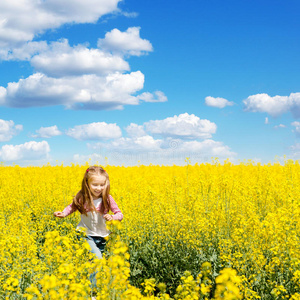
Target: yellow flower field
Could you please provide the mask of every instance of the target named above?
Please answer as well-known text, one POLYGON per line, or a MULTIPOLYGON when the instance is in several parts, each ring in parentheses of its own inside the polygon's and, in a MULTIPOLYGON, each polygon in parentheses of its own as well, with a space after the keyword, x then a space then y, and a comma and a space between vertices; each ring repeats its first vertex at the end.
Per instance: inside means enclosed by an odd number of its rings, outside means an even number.
POLYGON ((298 162, 287 161, 284 166, 277 164, 262 165, 249 162, 236 165, 226 162, 222 165, 215 161, 210 164, 175 166, 148 166, 124 167, 104 166, 111 180, 111 193, 124 214, 124 221, 107 224, 112 230, 104 260, 92 260, 87 246, 74 230, 80 218, 78 212, 64 219, 58 219, 53 216, 54 211, 61 210, 72 202, 72 197, 80 188, 82 177, 88 165, 29 167, 0 167, 0 299, 89 299, 93 296, 98 299, 300 299, 300 167, 298 162), (91 290, 90 274, 97 270, 97 287, 91 290))

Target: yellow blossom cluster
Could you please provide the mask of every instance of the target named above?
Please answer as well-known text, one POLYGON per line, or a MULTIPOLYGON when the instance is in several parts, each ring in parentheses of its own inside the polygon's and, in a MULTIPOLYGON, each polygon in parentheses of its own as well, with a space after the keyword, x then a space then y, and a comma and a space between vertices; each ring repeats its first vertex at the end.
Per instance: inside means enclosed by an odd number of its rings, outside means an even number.
POLYGON ((66 208, 80 188, 82 177, 88 165, 28 167, 23 168, 16 165, 12 167, 0 166, 0 299, 54 299, 129 299, 177 299, 300 299, 300 167, 298 162, 288 161, 283 165, 279 163, 264 165, 247 162, 234 165, 227 161, 221 164, 216 160, 212 163, 181 166, 146 166, 126 167, 104 166, 111 180, 111 193, 124 215, 124 221, 108 224, 111 232, 104 258, 100 260, 93 258, 81 233, 76 232, 75 228, 79 221, 79 213, 75 213, 64 219, 55 218, 52 212, 66 208), (91 286, 91 274, 96 274, 96 286, 91 286))

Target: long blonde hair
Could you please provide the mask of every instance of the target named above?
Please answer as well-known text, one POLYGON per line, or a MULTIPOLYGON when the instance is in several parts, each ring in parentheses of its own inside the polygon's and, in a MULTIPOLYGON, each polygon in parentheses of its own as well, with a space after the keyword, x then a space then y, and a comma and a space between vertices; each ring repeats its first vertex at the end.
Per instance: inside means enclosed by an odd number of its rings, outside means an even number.
POLYGON ((80 191, 73 199, 73 204, 78 210, 82 214, 87 214, 87 211, 96 211, 96 209, 93 202, 93 198, 89 187, 89 183, 93 176, 104 176, 106 179, 104 188, 102 192, 102 202, 101 209, 100 213, 104 213, 104 211, 109 209, 110 205, 109 200, 110 184, 109 177, 106 171, 102 167, 98 166, 90 166, 86 171, 83 178, 82 183, 82 187, 80 191))

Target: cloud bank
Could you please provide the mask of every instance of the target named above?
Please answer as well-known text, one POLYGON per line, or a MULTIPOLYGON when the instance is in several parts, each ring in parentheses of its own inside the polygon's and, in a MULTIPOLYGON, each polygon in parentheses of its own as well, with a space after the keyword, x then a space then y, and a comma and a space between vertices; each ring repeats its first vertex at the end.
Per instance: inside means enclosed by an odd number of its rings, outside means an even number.
MULTIPOLYGON (((185 113, 177 116, 170 117, 162 120, 153 120, 140 125, 132 123, 125 128, 128 137, 121 136, 108 142, 103 141, 92 144, 88 144, 89 149, 98 152, 93 154, 96 157, 109 157, 109 163, 133 165, 138 162, 146 164, 152 163, 165 164, 181 164, 185 162, 186 157, 190 157, 192 162, 210 162, 212 157, 218 157, 221 159, 229 159, 234 160, 237 154, 221 142, 212 140, 212 134, 216 132, 217 125, 207 120, 203 120, 192 114, 185 113)), ((82 158, 86 159, 86 156, 77 155, 78 163, 82 158)))
POLYGON ((140 71, 130 72, 129 64, 122 55, 141 55, 153 50, 150 42, 141 38, 139 34, 140 28, 133 27, 124 32, 115 29, 106 34, 105 38, 100 40, 99 45, 103 45, 104 49, 91 49, 84 45, 70 46, 68 40, 64 39, 48 44, 44 42, 30 42, 5 54, 0 51, 0 57, 7 60, 20 59, 27 59, 37 72, 16 82, 9 82, 6 87, 0 86, 0 105, 11 107, 37 107, 62 105, 69 109, 78 109, 102 110, 123 109, 125 105, 138 105, 142 102, 166 102, 167 98, 162 91, 137 93, 144 88, 144 74, 140 71), (118 45, 113 43, 118 36, 123 37, 118 45))
MULTIPOLYGON (((96 122, 79 125, 63 130, 59 130, 57 125, 46 127, 40 127, 32 137, 39 138, 51 138, 61 135, 65 135, 78 141, 87 141, 87 147, 92 153, 90 157, 97 160, 101 158, 101 162, 106 156, 110 159, 109 163, 132 165, 137 164, 139 161, 146 164, 152 163, 165 164, 171 164, 176 163, 181 164, 185 162, 186 157, 190 157, 193 162, 210 162, 212 157, 218 157, 223 160, 229 158, 232 160, 236 157, 236 153, 232 151, 229 147, 222 142, 213 140, 212 136, 216 131, 217 127, 216 124, 207 120, 203 120, 193 114, 184 113, 160 120, 153 120, 139 124, 131 123, 124 128, 124 136, 120 127, 116 123, 96 122)), ((45 141, 39 142, 31 141, 30 142, 18 145, 4 145, 0 150, 0 159, 9 162, 30 160, 35 161, 47 158, 50 151, 50 145, 45 141)), ((21 128, 12 121, 2 121, 4 129, 1 131, 7 133, 21 128)), ((74 154, 74 159, 77 163, 86 158, 86 155, 74 154)))

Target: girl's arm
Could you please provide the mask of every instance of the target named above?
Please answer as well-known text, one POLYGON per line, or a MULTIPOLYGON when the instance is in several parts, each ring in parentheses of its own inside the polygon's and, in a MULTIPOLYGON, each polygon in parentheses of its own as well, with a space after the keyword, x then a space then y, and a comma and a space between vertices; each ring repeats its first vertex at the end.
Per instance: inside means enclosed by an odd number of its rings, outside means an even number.
POLYGON ((111 195, 108 196, 108 197, 110 209, 113 213, 114 215, 105 214, 104 217, 105 219, 109 221, 112 220, 117 220, 121 221, 123 219, 123 215, 117 204, 111 195))
POLYGON ((71 214, 77 210, 75 206, 75 204, 74 206, 72 202, 71 204, 66 207, 63 211, 62 214, 64 214, 64 218, 65 217, 71 214))
POLYGON ((54 212, 54 216, 56 217, 63 218, 67 216, 77 210, 76 209, 76 208, 74 209, 72 204, 71 204, 65 208, 62 212, 58 211, 54 212))
MULTIPOLYGON (((71 214, 77 210, 74 204, 75 203, 72 203, 69 205, 61 212, 60 211, 54 212, 54 216, 56 217, 63 218, 71 214)), ((78 194, 75 196, 76 198, 79 194, 80 193, 76 193, 78 194)))
POLYGON ((54 216, 56 217, 63 218, 65 217, 64 213, 59 211, 55 211, 57 212, 54 212, 54 216))

